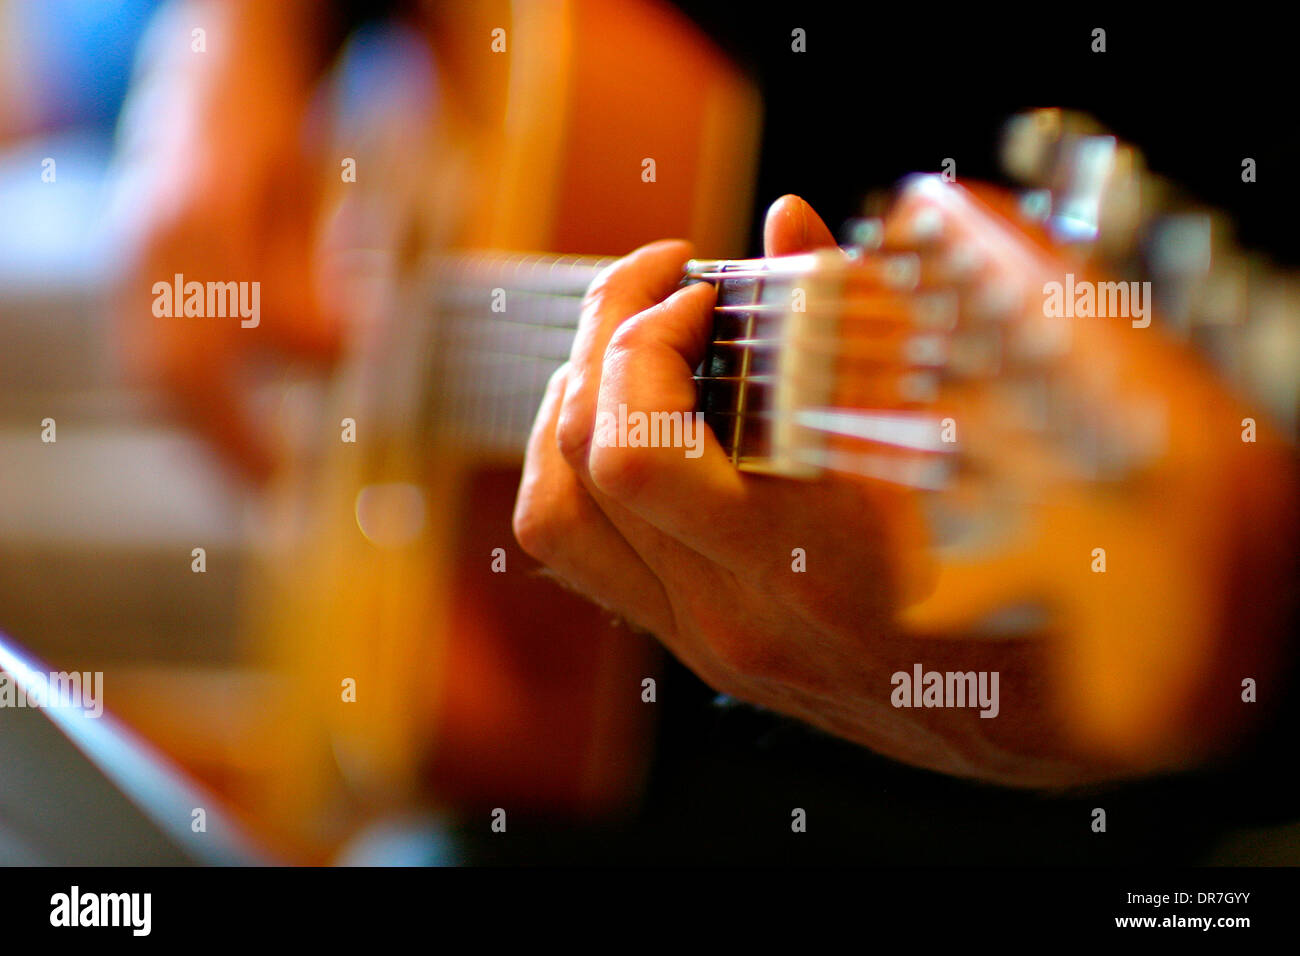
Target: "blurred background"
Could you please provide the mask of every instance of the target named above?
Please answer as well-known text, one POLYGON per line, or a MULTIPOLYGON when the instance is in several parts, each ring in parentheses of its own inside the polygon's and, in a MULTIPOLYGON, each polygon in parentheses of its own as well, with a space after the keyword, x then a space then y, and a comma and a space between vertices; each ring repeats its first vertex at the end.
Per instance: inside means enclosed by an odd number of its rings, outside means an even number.
MULTIPOLYGON (((614 257, 650 239, 682 234, 710 257, 759 254, 763 208, 784 192, 801 193, 835 229, 903 175, 956 158, 961 177, 999 181, 998 136, 1008 115, 1043 104, 1083 110, 1143 150, 1151 167, 1227 217, 1240 241, 1284 269, 1300 264, 1292 231, 1300 209, 1288 174, 1300 141, 1279 107, 1281 51, 1262 34, 1176 21, 1095 23, 1072 12, 930 21, 894 11, 805 7, 780 15, 665 2, 367 3, 122 0, 0 0, 0 631, 51 668, 105 672, 106 707, 185 774, 215 793, 272 857, 290 862, 825 861, 854 862, 1300 862, 1300 827, 1292 773, 1269 748, 1292 732, 1285 723, 1234 768, 1129 786, 1108 797, 1130 823, 1104 847, 1059 825, 1096 799, 1012 794, 903 768, 765 713, 720 699, 642 637, 524 571, 504 583, 490 575, 488 553, 502 547, 511 568, 530 567, 508 530, 517 469, 510 455, 545 367, 508 367, 517 394, 486 393, 474 373, 420 364, 434 348, 413 316, 432 311, 428 257, 466 247, 614 257), (153 314, 153 282, 185 279, 262 282, 261 324, 249 330, 231 318, 186 323, 153 314), (658 714, 610 704, 609 689, 652 672, 661 678, 658 714), (519 397, 519 404, 470 443, 445 424, 482 425, 464 406, 519 397), (796 843, 783 825, 793 804, 826 821, 796 843), (495 841, 482 822, 493 807, 511 806, 511 842, 495 841), (645 156, 658 163, 653 200, 635 174, 645 156), (1257 158, 1259 183, 1241 189, 1241 157, 1257 158), (1104 58, 1088 49, 1095 25, 1110 30, 1104 58), (357 703, 339 706, 342 680, 356 680, 357 703), (791 52, 793 28, 807 30, 807 53, 791 52), (57 442, 41 441, 45 418, 57 422, 57 442), (339 440, 351 418, 358 440, 339 440)), ((534 292, 572 303, 591 274, 578 261, 534 292)), ((37 795, 55 781, 22 781, 37 795)))

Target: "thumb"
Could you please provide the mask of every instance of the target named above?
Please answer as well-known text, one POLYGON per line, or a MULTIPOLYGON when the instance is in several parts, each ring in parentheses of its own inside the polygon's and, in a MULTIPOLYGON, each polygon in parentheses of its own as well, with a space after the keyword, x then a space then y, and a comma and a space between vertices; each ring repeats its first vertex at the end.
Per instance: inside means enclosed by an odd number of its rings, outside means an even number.
POLYGON ((789 255, 836 246, 834 237, 823 221, 807 202, 795 195, 784 195, 769 207, 764 224, 764 238, 765 254, 769 256, 789 255))

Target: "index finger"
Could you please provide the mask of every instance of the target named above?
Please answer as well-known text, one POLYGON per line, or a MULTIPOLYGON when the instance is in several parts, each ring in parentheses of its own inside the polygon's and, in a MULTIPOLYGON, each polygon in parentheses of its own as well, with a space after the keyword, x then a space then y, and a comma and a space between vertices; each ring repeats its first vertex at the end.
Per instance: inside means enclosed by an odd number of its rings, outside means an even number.
POLYGON ((597 277, 585 296, 577 334, 571 351, 568 385, 557 422, 556 437, 562 454, 574 469, 585 475, 606 348, 617 327, 626 320, 668 297, 681 279, 683 266, 692 253, 691 244, 680 240, 665 240, 643 246, 610 266, 597 277))

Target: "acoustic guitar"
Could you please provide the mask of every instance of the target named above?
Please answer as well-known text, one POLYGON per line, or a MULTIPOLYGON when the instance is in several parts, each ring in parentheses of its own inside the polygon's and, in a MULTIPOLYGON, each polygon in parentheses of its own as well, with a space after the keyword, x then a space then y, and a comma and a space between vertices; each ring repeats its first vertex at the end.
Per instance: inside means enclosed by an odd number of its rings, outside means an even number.
MULTIPOLYGON (((778 259, 695 261, 684 278, 718 286, 713 343, 697 377, 701 411, 737 467, 802 480, 832 469, 893 490, 890 566, 897 571, 896 624, 915 636, 1047 641, 1054 669, 1045 708, 1061 720, 1077 749, 1134 769, 1182 765, 1226 745, 1243 726, 1242 682, 1267 673, 1281 649, 1286 583, 1294 573, 1296 370, 1300 365, 1295 286, 1237 250, 1214 215, 1189 204, 1143 168, 1139 154, 1080 117, 1042 110, 1009 125, 1006 163, 1035 187, 1018 193, 921 174, 902 183, 881 219, 858 222, 849 247, 778 259)), ((356 761, 355 779, 381 779, 365 761, 425 752, 423 783, 461 807, 509 792, 502 781, 528 781, 514 794, 536 808, 544 770, 524 752, 536 737, 502 717, 512 688, 496 684, 481 645, 452 650, 424 624, 435 611, 411 597, 441 573, 489 601, 460 607, 525 641, 544 634, 543 658, 557 647, 575 606, 529 604, 507 529, 518 459, 545 381, 568 354, 582 293, 603 263, 595 258, 469 252, 431 258, 418 268, 399 309, 409 320, 372 356, 366 381, 393 442, 382 473, 341 475, 325 495, 355 505, 356 521, 379 552, 330 564, 337 586, 389 599, 331 605, 301 633, 372 629, 394 607, 401 613, 343 667, 332 643, 326 671, 364 674, 386 687, 410 687, 416 673, 447 716, 413 723, 398 691, 366 722, 326 719, 340 761, 356 761), (442 538, 452 550, 393 559, 426 534, 435 501, 465 486, 466 478, 492 494, 442 538), (502 470, 464 470, 464 460, 512 462, 502 470), (504 574, 491 569, 496 548, 503 549, 504 574), (507 625, 499 614, 507 608, 525 612, 507 625)), ((626 748, 647 733, 637 724, 640 680, 652 663, 643 656, 580 672, 578 683, 602 687, 569 716, 606 742, 582 800, 559 788, 549 809, 610 809, 629 799, 638 771, 626 748)), ((548 673, 563 697, 574 690, 568 657, 548 673)))

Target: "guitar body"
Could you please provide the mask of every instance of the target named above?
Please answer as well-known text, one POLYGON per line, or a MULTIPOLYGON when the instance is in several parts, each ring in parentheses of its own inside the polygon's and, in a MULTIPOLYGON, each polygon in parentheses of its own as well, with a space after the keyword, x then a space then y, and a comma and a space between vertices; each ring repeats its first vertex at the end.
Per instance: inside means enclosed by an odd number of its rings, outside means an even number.
MULTIPOLYGON (((527 132, 502 138, 497 185, 484 189, 457 246, 618 255, 662 236, 686 236, 700 248, 743 249, 755 158, 757 100, 754 92, 676 12, 652 3, 588 2, 528 5, 515 34, 516 48, 542 49, 528 78, 512 80, 512 88, 538 100, 532 105, 511 105, 529 124, 527 132), (646 159, 654 161, 652 181, 647 181, 646 159)), ((460 519, 450 535, 455 570, 448 580, 447 654, 440 668, 449 681, 432 734, 431 777, 434 793, 465 805, 499 806, 504 799, 537 811, 599 813, 623 808, 643 775, 651 712, 641 700, 641 680, 654 674, 658 646, 614 623, 610 615, 537 574, 534 563, 515 544, 510 522, 519 476, 517 460, 477 461, 472 456, 462 463, 464 498, 448 503, 460 519), (492 572, 493 547, 505 549, 506 573, 492 572)))
POLYGON ((758 116, 756 93, 679 14, 655 3, 572 2, 477 5, 446 21, 434 10, 431 35, 444 92, 430 130, 392 132, 363 163, 376 187, 338 189, 333 280, 361 327, 359 357, 340 377, 325 416, 321 458, 304 458, 284 480, 284 549, 264 569, 271 583, 252 622, 257 643, 291 689, 275 728, 284 762, 256 811, 266 825, 322 852, 346 835, 347 821, 410 804, 478 813, 501 807, 517 815, 601 815, 627 809, 646 770, 654 711, 642 701, 642 681, 656 673, 657 645, 615 623, 611 615, 556 587, 515 544, 510 524, 523 446, 485 446, 437 427, 447 401, 445 384, 428 363, 456 363, 455 347, 438 338, 438 322, 401 291, 420 284, 427 254, 461 247, 622 254, 651 239, 682 235, 703 248, 739 251, 746 237, 758 116), (378 219, 395 223, 376 245, 398 251, 377 261, 351 227, 378 219), (356 443, 339 442, 339 421, 356 421, 356 443), (504 53, 489 49, 497 26, 506 29, 504 53), (631 48, 645 55, 613 63, 631 48))

